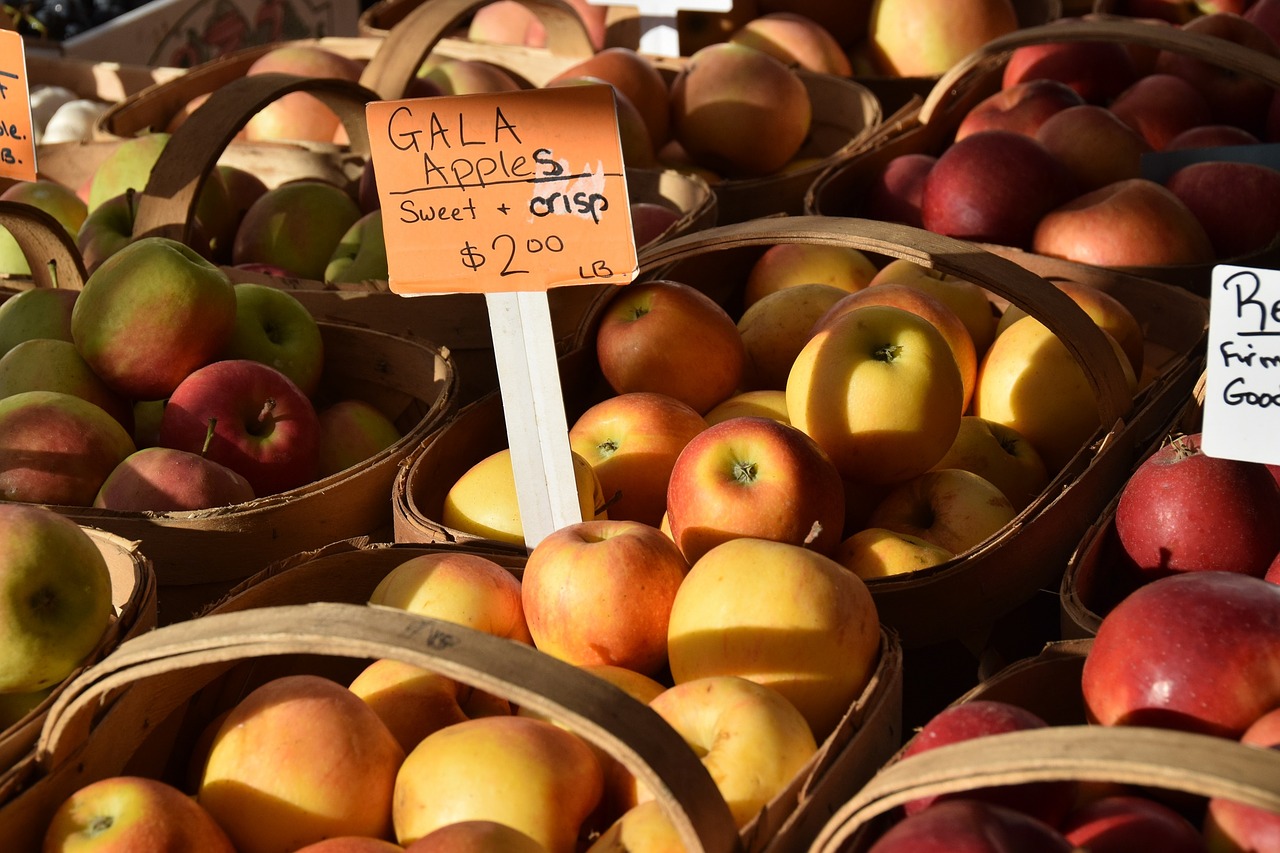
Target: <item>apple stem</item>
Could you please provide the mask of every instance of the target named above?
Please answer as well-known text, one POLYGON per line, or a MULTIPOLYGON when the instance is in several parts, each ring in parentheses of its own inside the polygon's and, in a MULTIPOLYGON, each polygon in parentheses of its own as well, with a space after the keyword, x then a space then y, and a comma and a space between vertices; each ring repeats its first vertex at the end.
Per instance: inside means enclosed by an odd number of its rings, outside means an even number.
POLYGON ((619 489, 599 506, 595 508, 595 513, 598 517, 601 512, 607 511, 609 508, 622 498, 622 491, 619 489))
POLYGON ((1194 455, 1198 452, 1198 449, 1191 444, 1184 433, 1178 433, 1170 437, 1170 443, 1176 460, 1182 460, 1194 455))
POLYGON ((265 402, 258 416, 258 421, 260 424, 265 422, 276 406, 276 401, 272 398, 268 398, 265 402))
POLYGON ((807 547, 811 545, 816 541, 823 531, 823 527, 820 521, 815 521, 810 530, 803 541, 803 545, 807 547))
POLYGON ((201 451, 201 456, 206 456, 214 433, 217 422, 217 418, 210 418, 201 451))

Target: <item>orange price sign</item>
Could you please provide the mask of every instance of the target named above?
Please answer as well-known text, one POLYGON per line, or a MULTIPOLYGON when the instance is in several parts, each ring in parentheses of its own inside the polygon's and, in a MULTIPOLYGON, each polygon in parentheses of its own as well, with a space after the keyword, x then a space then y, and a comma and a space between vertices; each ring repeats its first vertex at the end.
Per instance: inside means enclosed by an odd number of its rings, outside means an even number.
POLYGON ((365 109, 383 217, 391 290, 404 294, 452 292, 531 292, 559 285, 625 283, 635 278, 638 268, 612 87, 599 84, 501 93, 370 102, 365 109))
POLYGON ((0 29, 0 175, 24 181, 35 181, 37 177, 34 137, 23 38, 17 31, 0 29))

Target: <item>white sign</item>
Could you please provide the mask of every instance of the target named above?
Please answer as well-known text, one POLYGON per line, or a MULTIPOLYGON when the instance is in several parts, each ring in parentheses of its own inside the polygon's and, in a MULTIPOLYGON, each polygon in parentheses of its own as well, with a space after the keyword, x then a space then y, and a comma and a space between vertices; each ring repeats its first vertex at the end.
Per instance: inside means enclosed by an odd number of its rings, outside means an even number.
POLYGON ((723 13, 731 11, 733 7, 733 0, 588 0, 593 5, 633 5, 639 13, 640 36, 638 48, 640 52, 657 56, 680 57, 679 36, 677 26, 677 15, 680 10, 723 13))
POLYGON ((1210 456, 1262 463, 1280 463, 1280 270, 1218 265, 1212 271, 1210 315, 1201 449, 1210 456))

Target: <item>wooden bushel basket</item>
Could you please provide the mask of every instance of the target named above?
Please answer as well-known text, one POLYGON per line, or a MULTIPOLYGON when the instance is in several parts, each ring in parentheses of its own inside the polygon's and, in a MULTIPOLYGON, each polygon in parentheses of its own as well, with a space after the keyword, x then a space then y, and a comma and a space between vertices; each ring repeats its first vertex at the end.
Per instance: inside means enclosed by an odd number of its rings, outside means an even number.
MULTIPOLYGON (((62 683, 67 683, 87 667, 99 661, 125 641, 153 629, 156 624, 156 581, 151 562, 139 548, 138 544, 101 530, 83 528, 94 542, 105 559, 110 573, 113 617, 97 644, 74 673, 62 683)), ((62 689, 60 684, 42 701, 21 718, 0 731, 0 804, 6 803, 24 783, 27 770, 23 765, 24 760, 36 743, 50 708, 62 689)))
MULTIPOLYGON (((435 671, 528 708, 564 724, 624 764, 648 786, 678 828, 687 851, 731 851, 763 849, 767 840, 740 835, 722 798, 694 752, 657 714, 604 680, 525 645, 449 623, 390 608, 327 602, 230 610, 159 629, 133 641, 72 682, 53 707, 31 758, 28 786, 0 810, 0 835, 25 850, 36 847, 56 805, 84 784, 123 772, 165 778, 186 789, 188 777, 184 747, 222 708, 229 707, 254 686, 283 672, 352 675, 371 659, 392 658, 435 671)), ((850 731, 861 728, 860 740, 877 740, 877 754, 886 748, 897 674, 892 646, 887 646, 880 675, 851 714, 850 731)), ((842 770, 851 750, 823 758, 842 770)), ((330 578, 333 572, 303 563, 299 567, 330 578)), ((804 849, 799 845, 771 849, 804 849)))
POLYGON ((900 805, 918 797, 960 792, 986 786, 1065 780, 1140 786, 1148 796, 1173 795, 1172 805, 1186 802, 1186 797, 1221 797, 1280 813, 1280 752, 1241 744, 1233 740, 1171 729, 1090 725, 1085 720, 1079 680, 1090 643, 1078 640, 1050 644, 1040 655, 1013 664, 956 700, 956 704, 977 699, 1011 702, 1032 711, 1051 724, 1046 728, 992 735, 939 747, 888 764, 832 817, 810 848, 810 853, 855 853, 864 852, 899 814, 900 805))
MULTIPOLYGON (((301 487, 241 504, 192 512, 147 513, 61 506, 54 508, 86 527, 100 528, 139 543, 156 568, 162 623, 186 618, 248 575, 277 560, 337 540, 364 535, 391 536, 391 487, 402 460, 454 412, 459 382, 452 362, 443 351, 427 343, 324 319, 320 323, 325 349, 325 363, 320 392, 327 400, 353 396, 374 404, 396 424, 403 438, 364 462, 301 487)), ((53 285, 55 272, 57 287, 78 290, 83 286, 83 266, 68 235, 53 219, 24 204, 1 203, 0 221, 18 240, 33 272, 32 281, 6 281, 11 288, 53 285)))
MULTIPOLYGON (((963 115, 982 99, 998 90, 1004 65, 1015 48, 1030 45, 1077 41, 1117 42, 1161 49, 1197 57, 1238 73, 1252 76, 1280 88, 1280 60, 1225 40, 1177 28, 1126 18, 1097 20, 1065 20, 1044 26, 1021 30, 992 41, 953 67, 940 79, 914 117, 905 117, 893 133, 879 134, 874 147, 828 169, 813 182, 806 197, 806 211, 813 214, 858 216, 869 184, 896 155, 911 153, 939 154, 950 144, 963 115)), ((1120 271, 1183 287, 1202 296, 1208 294, 1211 267, 1217 263, 1269 266, 1280 254, 1280 234, 1269 248, 1248 256, 1221 260, 1214 263, 1120 268, 1120 271)), ((984 248, 1025 265, 1034 263, 1035 254, 1013 247, 983 244, 984 248)))

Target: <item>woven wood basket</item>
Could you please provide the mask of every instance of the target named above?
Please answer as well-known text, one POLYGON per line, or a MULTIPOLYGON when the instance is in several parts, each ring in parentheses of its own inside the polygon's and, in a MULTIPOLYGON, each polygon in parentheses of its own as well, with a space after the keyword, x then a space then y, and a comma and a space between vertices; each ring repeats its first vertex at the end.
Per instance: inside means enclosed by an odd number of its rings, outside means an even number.
MULTIPOLYGON (((999 89, 1002 70, 1012 52, 1020 46, 1074 41, 1113 42, 1167 50, 1204 59, 1217 65, 1280 87, 1280 61, 1234 43, 1178 28, 1123 18, 1065 20, 1045 26, 1024 29, 992 41, 955 66, 939 80, 915 114, 899 116, 895 126, 876 136, 875 146, 828 169, 813 182, 807 194, 805 208, 811 214, 858 216, 868 185, 894 156, 909 153, 940 154, 951 142, 955 131, 968 109, 999 89)), ((1207 295, 1213 263, 1123 268, 1125 272, 1180 286, 1200 295, 1207 295)), ((1220 262, 1267 266, 1280 256, 1280 234, 1274 243, 1261 252, 1220 262)), ((987 249, 1027 265, 1031 253, 1005 246, 983 245, 987 249)))

